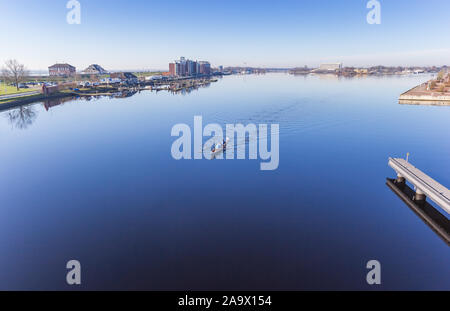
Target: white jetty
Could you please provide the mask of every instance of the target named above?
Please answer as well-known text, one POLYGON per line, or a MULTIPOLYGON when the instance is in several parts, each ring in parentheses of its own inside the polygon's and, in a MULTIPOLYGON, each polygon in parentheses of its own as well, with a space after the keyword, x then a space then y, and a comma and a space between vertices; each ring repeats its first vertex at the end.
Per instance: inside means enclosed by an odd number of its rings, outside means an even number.
POLYGON ((395 170, 397 174, 397 182, 403 182, 406 180, 413 185, 416 192, 415 199, 417 201, 426 200, 426 196, 433 201, 449 214, 450 214, 450 190, 436 181, 415 167, 406 160, 399 158, 389 158, 389 166, 395 170))

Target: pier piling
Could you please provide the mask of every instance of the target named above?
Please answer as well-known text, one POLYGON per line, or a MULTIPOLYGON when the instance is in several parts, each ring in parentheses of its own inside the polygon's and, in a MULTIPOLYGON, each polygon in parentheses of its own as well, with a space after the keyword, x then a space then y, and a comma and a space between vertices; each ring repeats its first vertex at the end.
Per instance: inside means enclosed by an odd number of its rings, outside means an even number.
POLYGON ((397 175, 396 184, 405 184, 406 181, 413 185, 415 190, 414 201, 418 203, 421 202, 425 202, 428 197, 449 214, 450 214, 450 191, 445 187, 421 171, 404 159, 398 158, 389 158, 388 164, 396 171, 397 175))

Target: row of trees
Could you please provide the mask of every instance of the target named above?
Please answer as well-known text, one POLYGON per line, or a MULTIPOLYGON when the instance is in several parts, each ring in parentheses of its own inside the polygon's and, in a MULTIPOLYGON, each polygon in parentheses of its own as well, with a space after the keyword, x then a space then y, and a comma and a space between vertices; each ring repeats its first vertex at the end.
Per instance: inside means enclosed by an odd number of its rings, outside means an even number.
POLYGON ((2 79, 4 83, 13 83, 16 87, 19 92, 19 83, 23 82, 26 77, 28 76, 28 72, 24 65, 19 63, 18 61, 14 59, 10 59, 5 62, 5 66, 2 68, 1 73, 1 79, 2 79))
POLYGON ((435 90, 439 92, 446 92, 446 88, 450 86, 450 80, 449 82, 450 73, 446 73, 446 71, 442 70, 438 73, 437 78, 432 80, 429 84, 429 90, 435 90))

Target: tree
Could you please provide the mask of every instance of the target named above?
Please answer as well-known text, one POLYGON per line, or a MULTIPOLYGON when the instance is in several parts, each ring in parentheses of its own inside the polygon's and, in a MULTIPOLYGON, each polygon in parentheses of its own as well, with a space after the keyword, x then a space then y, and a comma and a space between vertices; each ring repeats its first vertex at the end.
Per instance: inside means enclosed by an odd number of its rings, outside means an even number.
POLYGON ((438 82, 439 81, 443 80, 444 76, 444 70, 442 70, 438 73, 437 78, 438 82))
MULTIPOLYGON (((7 77, 3 69, 0 73, 0 83, 4 83, 5 85, 4 84, 5 89, 5 93, 7 92, 6 87, 7 89, 7 77)), ((0 88, 0 92, 2 91, 0 88)))
POLYGON ((19 83, 26 77, 28 73, 24 65, 19 63, 17 60, 9 60, 5 62, 5 69, 4 67, 2 71, 2 75, 4 78, 6 83, 6 80, 12 81, 15 85, 17 89, 18 92, 19 90, 19 83))
POLYGON ((19 129, 25 129, 33 123, 37 117, 37 113, 34 108, 33 106, 20 106, 20 107, 9 112, 7 116, 9 119, 10 123, 19 129))

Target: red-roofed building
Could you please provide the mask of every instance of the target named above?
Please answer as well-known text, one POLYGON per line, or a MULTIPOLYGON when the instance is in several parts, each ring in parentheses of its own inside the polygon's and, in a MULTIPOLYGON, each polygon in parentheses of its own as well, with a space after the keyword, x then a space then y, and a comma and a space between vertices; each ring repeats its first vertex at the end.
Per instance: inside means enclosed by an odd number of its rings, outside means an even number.
POLYGON ((52 76, 68 76, 75 75, 76 73, 76 69, 75 67, 68 64, 56 64, 49 67, 49 75, 52 76))

